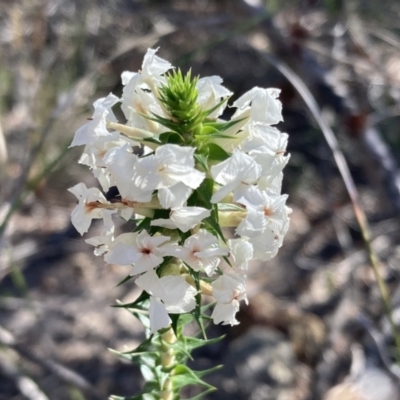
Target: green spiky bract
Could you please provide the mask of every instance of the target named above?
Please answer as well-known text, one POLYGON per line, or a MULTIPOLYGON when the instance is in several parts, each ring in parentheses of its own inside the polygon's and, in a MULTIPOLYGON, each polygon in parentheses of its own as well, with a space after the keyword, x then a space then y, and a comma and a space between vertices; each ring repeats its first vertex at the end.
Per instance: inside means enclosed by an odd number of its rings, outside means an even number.
POLYGON ((168 114, 171 118, 175 126, 174 128, 184 135, 191 132, 194 128, 199 126, 205 118, 205 116, 198 104, 198 89, 197 91, 198 76, 192 79, 190 70, 186 75, 183 75, 180 69, 179 69, 169 74, 166 78, 167 82, 159 88, 159 99, 164 106, 168 114))

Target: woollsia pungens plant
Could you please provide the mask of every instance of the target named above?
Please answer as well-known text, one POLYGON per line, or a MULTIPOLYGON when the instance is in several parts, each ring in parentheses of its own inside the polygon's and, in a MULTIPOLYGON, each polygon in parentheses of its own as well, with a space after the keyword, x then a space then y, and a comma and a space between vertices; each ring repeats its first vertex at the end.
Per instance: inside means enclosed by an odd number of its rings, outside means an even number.
POLYGON ((146 383, 142 393, 128 399, 180 399, 180 389, 187 385, 197 384, 204 387, 203 395, 214 388, 202 380, 203 375, 212 371, 192 371, 185 363, 193 349, 211 342, 205 338, 205 321, 233 325, 237 324, 236 316, 241 300, 247 303, 246 278, 249 262, 254 259, 268 261, 276 255, 288 228, 290 210, 286 205, 287 196, 281 194, 282 171, 289 159, 286 154, 287 136, 273 126, 282 120, 279 90, 255 87, 230 105, 236 110, 229 122, 220 118, 232 93, 222 85, 221 77, 192 78, 191 73, 184 74, 156 55, 156 50, 148 49, 140 72, 126 72, 122 74, 123 91, 121 99, 112 94, 95 101, 93 117, 76 132, 71 146, 86 146, 78 163, 89 166, 103 189, 87 188, 82 182, 68 190, 78 198, 78 204, 72 212, 72 222, 82 236, 89 229, 92 219, 103 219, 104 225, 101 235, 86 240, 106 262, 131 268, 125 284, 132 279, 143 292, 134 303, 118 305, 129 310, 143 323, 147 333, 146 340, 134 350, 120 355, 139 364, 146 383), (115 235, 114 218, 137 221, 134 231, 115 235), (197 321, 204 338, 184 336, 183 327, 193 321, 197 321), (118 122, 113 111, 119 104, 126 121, 118 122), (224 227, 234 228, 235 236, 228 240, 224 237, 224 227), (115 199, 107 200, 104 194, 113 187, 117 188, 115 199), (211 303, 212 312, 206 312, 211 303))

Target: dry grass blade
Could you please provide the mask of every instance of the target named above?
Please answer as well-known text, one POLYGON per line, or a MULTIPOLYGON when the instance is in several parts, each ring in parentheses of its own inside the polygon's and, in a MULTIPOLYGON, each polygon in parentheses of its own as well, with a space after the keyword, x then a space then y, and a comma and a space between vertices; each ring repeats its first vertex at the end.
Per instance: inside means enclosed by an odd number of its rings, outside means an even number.
POLYGON ((400 364, 400 336, 392 317, 392 313, 388 291, 386 285, 381 276, 379 270, 379 262, 377 256, 372 247, 371 242, 371 233, 365 213, 360 203, 358 193, 348 167, 347 163, 334 134, 332 130, 323 118, 321 111, 315 99, 312 94, 300 78, 288 67, 270 54, 264 53, 263 57, 284 75, 287 80, 292 84, 302 98, 321 130, 333 154, 334 159, 342 178, 351 201, 357 221, 359 225, 369 258, 372 267, 376 278, 385 310, 391 326, 393 335, 396 343, 396 358, 400 364))

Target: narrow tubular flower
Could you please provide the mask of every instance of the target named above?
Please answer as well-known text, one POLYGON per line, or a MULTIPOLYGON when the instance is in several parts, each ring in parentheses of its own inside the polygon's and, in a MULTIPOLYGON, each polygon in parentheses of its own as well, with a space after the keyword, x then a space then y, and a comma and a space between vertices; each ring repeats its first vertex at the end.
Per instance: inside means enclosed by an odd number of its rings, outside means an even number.
POLYGON ((93 219, 103 219, 104 226, 100 234, 86 240, 106 262, 131 268, 124 284, 135 284, 143 291, 136 301, 124 306, 140 319, 152 336, 140 346, 139 353, 155 359, 146 364, 150 371, 148 376, 155 376, 162 383, 158 391, 151 391, 151 398, 179 398, 178 391, 174 387, 174 368, 175 352, 187 347, 181 326, 194 317, 202 327, 202 296, 214 296, 215 304, 211 317, 214 323, 237 325, 236 315, 242 302, 247 304, 246 275, 252 260, 268 261, 277 255, 289 226, 290 208, 286 207, 287 195, 281 194, 283 170, 289 159, 286 153, 288 135, 279 131, 274 125, 282 121, 282 108, 278 89, 254 88, 240 96, 232 105, 236 110, 229 121, 222 118, 232 92, 225 87, 220 77, 192 77, 191 72, 184 74, 157 55, 157 49, 148 49, 139 72, 124 71, 121 77, 123 88, 121 99, 111 94, 94 102, 94 114, 74 135, 71 146, 85 146, 79 162, 89 167, 106 195, 97 188, 88 188, 82 182, 68 190, 79 200, 72 212, 72 222, 81 235, 87 232, 93 219), (167 331, 174 331, 176 346, 169 348, 162 338, 167 331), (228 240, 224 237, 223 227, 233 228, 235 237, 228 240), (123 233, 116 235, 119 229, 114 224, 115 218, 131 223, 120 226, 123 233), (113 110, 120 108, 125 121, 118 121, 113 110), (170 359, 167 368, 160 370, 160 360, 170 359), (161 344, 163 356, 158 357, 156 349, 161 344), (188 313, 194 314, 191 318, 180 316, 188 313), (135 227, 132 233, 125 226, 135 227))

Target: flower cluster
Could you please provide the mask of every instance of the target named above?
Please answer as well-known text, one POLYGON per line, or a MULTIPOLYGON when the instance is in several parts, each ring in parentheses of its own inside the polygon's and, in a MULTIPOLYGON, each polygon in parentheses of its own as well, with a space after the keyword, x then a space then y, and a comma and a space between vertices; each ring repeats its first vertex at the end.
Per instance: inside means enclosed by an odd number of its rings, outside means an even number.
POLYGON ((95 102, 93 117, 76 132, 71 146, 85 145, 84 151, 79 162, 90 167, 103 189, 87 188, 82 182, 69 189, 80 201, 72 213, 72 223, 81 234, 87 232, 93 219, 104 219, 102 235, 86 240, 95 247, 95 255, 103 255, 105 262, 132 267, 130 274, 150 298, 149 312, 151 329, 153 333, 171 324, 170 314, 189 313, 200 306, 201 295, 212 296, 216 302, 211 316, 215 323, 237 324, 236 315, 241 300, 247 301, 245 286, 249 261, 255 259, 267 261, 276 255, 288 227, 290 210, 285 204, 288 196, 281 194, 282 170, 289 159, 286 154, 287 136, 273 126, 282 120, 278 89, 253 88, 231 104, 236 110, 229 122, 220 118, 232 93, 222 85, 222 78, 215 76, 198 79, 175 70, 170 63, 158 57, 155 50, 149 49, 139 73, 127 72, 122 73, 123 92, 120 99, 112 94, 95 102), (116 236, 113 221, 118 216, 126 220, 135 218, 137 222, 135 231, 116 236), (224 227, 235 228, 235 238, 226 240, 222 231, 224 227), (113 110, 118 103, 126 119, 119 124, 113 110), (108 200, 102 192, 116 192, 115 196, 108 200))

